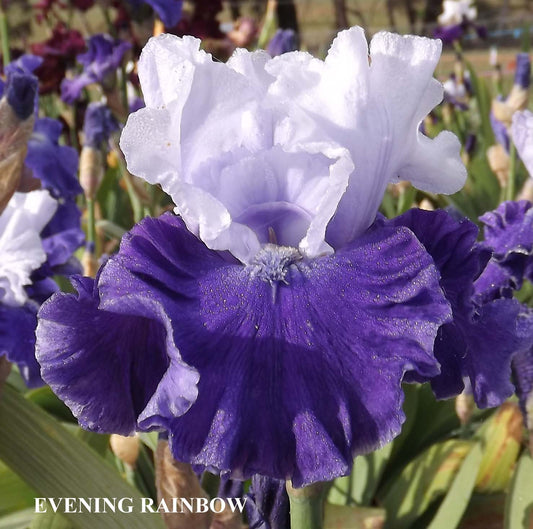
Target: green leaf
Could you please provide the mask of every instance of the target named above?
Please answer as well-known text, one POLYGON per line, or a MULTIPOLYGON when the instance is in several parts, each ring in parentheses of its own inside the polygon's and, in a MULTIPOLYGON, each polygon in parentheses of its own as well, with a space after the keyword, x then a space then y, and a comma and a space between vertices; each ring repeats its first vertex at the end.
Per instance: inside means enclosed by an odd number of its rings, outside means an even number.
POLYGON ((35 494, 33 489, 27 485, 14 473, 6 466, 0 463, 0 517, 13 512, 26 508, 33 507, 35 494))
POLYGON ((465 63, 470 74, 470 78, 475 96, 481 121, 481 136, 483 140, 485 148, 495 143, 494 135, 490 121, 490 114, 492 99, 490 91, 485 80, 479 78, 473 66, 468 62, 465 63))
POLYGON ((6 516, 2 516, 0 520, 0 529, 27 529, 29 526, 34 515, 33 509, 26 509, 6 516))
POLYGON ((480 466, 482 458, 482 449, 480 444, 476 443, 469 452, 455 477, 451 486, 447 494, 439 508, 428 529, 455 529, 459 524, 465 512, 474 489, 478 470, 480 466))
POLYGON ((370 505, 384 472, 394 445, 390 443, 380 449, 364 456, 360 456, 355 459, 352 475, 353 476, 351 484, 350 496, 358 505, 370 505))
POLYGON ((64 516, 57 513, 49 512, 42 514, 35 514, 29 527, 29 529, 71 529, 74 527, 64 516))
POLYGON ((335 505, 325 503, 325 510, 324 529, 361 529, 378 528, 383 527, 386 514, 383 509, 363 507, 351 507, 335 505))
POLYGON ((31 390, 26 393, 25 397, 36 404, 43 409, 60 420, 77 423, 77 422, 69 409, 52 391, 48 386, 45 386, 40 388, 31 390))
POLYGON ((533 488, 532 484, 533 468, 533 460, 528 453, 524 453, 519 460, 512 479, 505 508, 505 516, 504 529, 515 529, 530 526, 533 509, 533 488))
POLYGON ((441 401, 436 400, 429 385, 427 384, 422 386, 408 385, 403 386, 406 396, 403 408, 406 415, 406 421, 402 429, 402 433, 394 440, 389 462, 378 491, 380 497, 387 495, 388 491, 406 465, 430 445, 448 437, 452 432, 460 427, 453 400, 441 401))
POLYGON ((387 527, 398 529, 410 528, 415 520, 437 499, 449 489, 458 470, 467 454, 472 446, 472 442, 457 440, 449 440, 432 446, 406 466, 399 476, 395 479, 382 501, 387 513, 387 527))
MULTIPOLYGON (((137 490, 130 486, 106 463, 90 448, 55 421, 37 406, 27 400, 10 386, 6 386, 0 399, 0 458, 42 497, 61 498, 131 498, 135 506, 141 505, 141 497, 137 490)), ((89 513, 63 514, 75 527, 81 529, 164 529, 163 520, 156 514, 138 514, 134 516, 124 513, 108 511, 106 515, 89 513)))

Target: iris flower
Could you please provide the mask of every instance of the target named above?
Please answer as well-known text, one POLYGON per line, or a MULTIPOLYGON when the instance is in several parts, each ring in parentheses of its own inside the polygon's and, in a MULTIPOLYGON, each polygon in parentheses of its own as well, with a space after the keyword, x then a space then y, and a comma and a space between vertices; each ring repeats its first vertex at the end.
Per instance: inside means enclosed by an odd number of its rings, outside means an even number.
POLYGON ((104 83, 116 74, 117 69, 121 63, 124 55, 131 46, 128 42, 113 39, 109 36, 105 34, 98 34, 93 36, 89 39, 87 52, 77 56, 77 60, 83 65, 83 72, 78 76, 72 79, 64 79, 61 84, 61 97, 66 103, 71 103, 78 99, 83 88, 93 83, 104 83))
MULTIPOLYGON (((80 225, 81 215, 74 200, 76 194, 81 190, 75 176, 77 171, 77 155, 72 148, 57 145, 61 127, 59 122, 46 118, 35 120, 34 128, 27 145, 27 154, 24 160, 26 173, 22 187, 43 188, 26 193, 14 193, 0 217, 0 321, 0 354, 17 363, 27 384, 32 387, 43 384, 40 375, 40 368, 35 358, 35 340, 36 314, 40 304, 59 288, 51 278, 53 275, 79 273, 81 269, 72 254, 82 244, 84 237, 80 225)), ((11 124, 3 113, 1 141, 4 153, 14 150, 24 154, 26 144, 16 144, 16 129, 24 127, 29 122, 31 128, 37 92, 37 79, 30 74, 20 72, 20 65, 11 63, 8 67, 8 78, 2 105, 9 105, 18 119, 11 124)))
MULTIPOLYGON (((442 98, 442 85, 431 77, 442 48, 439 41, 379 32, 369 46, 360 27, 339 33, 324 62, 299 51, 271 59, 267 53, 238 50, 226 65, 212 60, 195 38, 164 35, 150 40, 142 54, 138 70, 147 107, 130 116, 120 139, 130 172, 153 184, 160 184, 174 201, 176 214, 144 219, 123 238, 119 252, 102 267, 96 279, 76 277, 77 294, 57 294, 40 309, 37 351, 43 378, 70 407, 85 429, 122 433, 152 429, 167 431, 174 458, 240 479, 257 474, 293 481, 295 487, 349 473, 353 456, 388 442, 399 432, 403 420, 401 383, 405 380, 430 380, 441 374, 440 364, 458 364, 449 383, 440 380, 445 395, 459 391, 463 375, 477 374, 481 360, 470 350, 459 358, 435 357, 434 342, 442 325, 463 314, 465 328, 474 323, 473 280, 487 261, 475 247, 475 233, 445 213, 386 222, 376 214, 387 185, 403 178, 428 191, 454 193, 463 185, 467 173, 460 161, 458 139, 447 131, 430 140, 419 132, 419 123, 442 98), (432 235, 442 243, 433 248, 432 235)), ((499 357, 501 343, 497 340, 489 368, 505 371, 510 361, 507 350, 499 357)), ((482 406, 496 401, 484 385, 482 376, 477 390, 482 406)), ((453 342, 453 328, 443 339, 453 342)))
POLYGON ((472 5, 473 0, 444 0, 443 4, 443 11, 438 18, 439 27, 436 28, 434 36, 446 43, 451 43, 460 39, 470 28, 474 29, 480 38, 486 38, 487 32, 486 27, 475 24, 475 20, 477 17, 477 8, 472 5))
MULTIPOLYGON (((533 206, 528 200, 503 202, 496 210, 487 213, 480 218, 484 225, 484 243, 493 253, 488 265, 475 284, 476 296, 480 299, 519 304, 513 298, 513 293, 522 287, 524 280, 533 281, 533 206)), ((524 344, 514 356, 512 362, 513 376, 520 405, 529 431, 533 433, 533 310, 525 305, 519 305, 518 334, 524 344)))

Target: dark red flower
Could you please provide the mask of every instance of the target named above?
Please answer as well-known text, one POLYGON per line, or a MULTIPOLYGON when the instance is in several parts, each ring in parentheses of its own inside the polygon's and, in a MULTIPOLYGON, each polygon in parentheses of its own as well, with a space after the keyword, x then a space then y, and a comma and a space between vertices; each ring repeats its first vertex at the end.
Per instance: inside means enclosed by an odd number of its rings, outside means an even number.
POLYGON ((62 24, 58 24, 54 29, 51 37, 44 42, 33 44, 31 48, 33 54, 43 57, 43 62, 39 68, 34 72, 38 77, 40 81, 40 93, 43 94, 59 91, 60 84, 65 76, 66 69, 75 63, 76 55, 86 50, 86 44, 82 35, 77 31, 68 29, 62 24))

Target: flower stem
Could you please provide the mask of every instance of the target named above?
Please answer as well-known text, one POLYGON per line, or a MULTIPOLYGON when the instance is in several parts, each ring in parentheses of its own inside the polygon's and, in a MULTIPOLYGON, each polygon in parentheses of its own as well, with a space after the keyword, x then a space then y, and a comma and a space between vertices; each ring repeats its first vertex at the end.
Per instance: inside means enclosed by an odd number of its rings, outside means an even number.
POLYGON ((3 4, 3 0, 0 0, 0 33, 2 52, 4 70, 5 66, 11 62, 9 40, 9 34, 7 16, 4 10, 3 4))
POLYGON ((516 191, 516 173, 517 157, 515 144, 511 140, 510 145, 510 149, 509 153, 510 159, 509 174, 509 178, 507 188, 507 200, 511 201, 514 200, 516 191))
POLYGON ((96 240, 96 232, 95 209, 95 201, 91 198, 87 198, 87 241, 90 245, 95 244, 96 240))
POLYGON ((317 483, 298 489, 293 488, 291 482, 287 480, 286 487, 290 502, 290 511, 291 529, 323 529, 324 511, 324 495, 325 489, 323 483, 317 483))

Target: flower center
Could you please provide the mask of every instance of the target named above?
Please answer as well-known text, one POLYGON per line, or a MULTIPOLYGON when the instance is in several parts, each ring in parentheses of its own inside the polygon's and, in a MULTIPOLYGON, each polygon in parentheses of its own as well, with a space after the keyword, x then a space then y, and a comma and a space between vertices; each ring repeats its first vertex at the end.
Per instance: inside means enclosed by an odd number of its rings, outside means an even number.
POLYGON ((292 264, 303 259, 297 248, 268 243, 259 251, 250 265, 251 273, 251 277, 257 277, 262 280, 269 283, 273 286, 278 282, 282 282, 288 284, 285 278, 289 268, 292 264))

